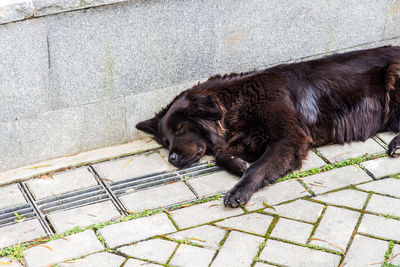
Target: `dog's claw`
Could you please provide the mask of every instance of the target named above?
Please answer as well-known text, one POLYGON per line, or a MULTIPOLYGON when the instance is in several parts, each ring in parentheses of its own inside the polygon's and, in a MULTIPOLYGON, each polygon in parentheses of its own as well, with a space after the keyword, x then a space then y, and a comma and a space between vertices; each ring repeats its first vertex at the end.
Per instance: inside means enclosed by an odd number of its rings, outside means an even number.
POLYGON ((389 156, 393 157, 397 157, 400 156, 400 146, 398 145, 394 146, 389 146, 388 152, 389 156))
POLYGON ((251 194, 246 192, 245 192, 244 188, 238 187, 235 186, 233 189, 226 193, 226 194, 224 198, 224 202, 225 206, 230 206, 228 207, 236 208, 247 203, 251 196, 251 194))

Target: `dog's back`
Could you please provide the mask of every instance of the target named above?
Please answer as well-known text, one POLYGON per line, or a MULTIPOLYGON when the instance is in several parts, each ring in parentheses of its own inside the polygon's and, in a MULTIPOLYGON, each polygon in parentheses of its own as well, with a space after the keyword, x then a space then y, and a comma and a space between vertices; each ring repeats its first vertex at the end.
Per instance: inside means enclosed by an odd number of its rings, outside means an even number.
POLYGON ((251 123, 262 124, 264 120, 270 120, 265 117, 275 112, 270 104, 272 98, 278 99, 281 106, 295 109, 303 129, 313 140, 315 145, 319 145, 327 143, 341 143, 353 141, 364 141, 378 131, 391 130, 396 132, 400 130, 399 117, 400 91, 399 87, 400 65, 400 47, 382 47, 374 49, 358 51, 330 56, 320 59, 293 64, 281 65, 262 71, 213 77, 206 82, 190 90, 188 94, 214 94, 217 98, 228 111, 225 118, 226 128, 238 131, 252 127, 251 123))

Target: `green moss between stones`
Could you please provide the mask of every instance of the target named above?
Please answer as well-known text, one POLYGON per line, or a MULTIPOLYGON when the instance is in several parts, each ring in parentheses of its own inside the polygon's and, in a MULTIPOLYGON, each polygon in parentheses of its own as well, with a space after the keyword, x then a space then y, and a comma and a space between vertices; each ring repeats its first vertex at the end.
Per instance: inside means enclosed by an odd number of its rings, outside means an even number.
POLYGON ((286 176, 280 178, 278 181, 279 182, 292 179, 295 178, 300 178, 305 177, 311 175, 318 174, 327 171, 347 166, 352 165, 358 164, 366 161, 384 157, 387 155, 385 154, 381 154, 377 155, 370 155, 359 157, 349 159, 339 162, 331 164, 327 164, 327 165, 321 167, 303 171, 296 171, 286 175, 286 176))

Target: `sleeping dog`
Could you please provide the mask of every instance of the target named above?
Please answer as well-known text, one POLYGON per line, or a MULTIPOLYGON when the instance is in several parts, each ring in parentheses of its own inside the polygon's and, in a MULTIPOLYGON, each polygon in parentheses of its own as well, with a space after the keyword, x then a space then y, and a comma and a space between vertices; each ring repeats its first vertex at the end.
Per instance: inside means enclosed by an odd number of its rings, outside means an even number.
POLYGON ((217 75, 181 93, 166 107, 156 114, 154 118, 139 123, 135 126, 140 130, 152 134, 159 143, 169 150, 169 162, 177 167, 182 167, 195 163, 205 153, 214 155, 217 163, 228 171, 242 177, 239 181, 224 197, 225 206, 236 207, 246 204, 254 192, 292 171, 300 168, 302 161, 311 147, 332 143, 340 144, 355 141, 364 141, 375 134, 384 131, 392 131, 398 134, 389 144, 388 153, 392 157, 400 154, 400 47, 389 46, 372 49, 332 55, 320 59, 292 64, 281 65, 259 71, 221 76, 217 75))

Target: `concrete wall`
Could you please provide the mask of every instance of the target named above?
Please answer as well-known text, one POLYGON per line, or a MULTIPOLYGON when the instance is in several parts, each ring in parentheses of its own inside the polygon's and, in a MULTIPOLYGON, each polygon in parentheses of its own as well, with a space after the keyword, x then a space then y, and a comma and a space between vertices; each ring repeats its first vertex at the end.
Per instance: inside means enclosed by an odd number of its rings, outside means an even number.
POLYGON ((400 45, 400 1, 390 0, 338 0, 326 1, 286 0, 145 0, 141 1, 93 0, 25 0, 11 1, 5 0, 0 6, 0 171, 51 158, 110 145, 127 142, 138 135, 134 127, 138 121, 149 117, 180 91, 211 75, 219 73, 244 71, 276 64, 313 58, 339 51, 345 51, 388 44, 400 45))

